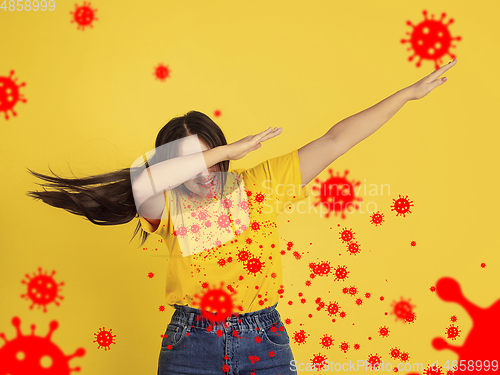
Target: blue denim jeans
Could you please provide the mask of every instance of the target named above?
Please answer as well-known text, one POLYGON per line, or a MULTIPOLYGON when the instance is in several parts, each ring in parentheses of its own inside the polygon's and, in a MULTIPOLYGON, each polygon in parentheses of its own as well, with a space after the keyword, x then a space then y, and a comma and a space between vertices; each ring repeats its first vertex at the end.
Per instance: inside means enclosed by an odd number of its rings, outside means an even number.
POLYGON ((257 375, 297 374, 291 363, 294 359, 290 345, 290 340, 279 313, 276 309, 277 303, 270 307, 256 311, 229 317, 223 322, 213 323, 201 315, 201 311, 195 308, 174 304, 175 310, 165 332, 159 357, 158 370, 157 375, 175 375, 179 374, 188 375, 249 375, 253 372, 257 375), (210 325, 212 329, 207 330, 210 325))

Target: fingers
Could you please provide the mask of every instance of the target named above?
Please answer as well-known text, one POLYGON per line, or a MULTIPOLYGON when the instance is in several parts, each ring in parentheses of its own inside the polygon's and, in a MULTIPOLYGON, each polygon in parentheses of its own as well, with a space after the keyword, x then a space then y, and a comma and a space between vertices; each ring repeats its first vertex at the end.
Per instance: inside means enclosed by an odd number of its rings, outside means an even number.
POLYGON ((436 70, 428 76, 428 82, 436 80, 440 75, 444 74, 447 70, 456 65, 457 59, 455 58, 454 60, 436 70))
POLYGON ((276 127, 274 128, 269 128, 266 130, 258 134, 253 137, 252 141, 257 142, 267 140, 281 133, 281 128, 276 127))

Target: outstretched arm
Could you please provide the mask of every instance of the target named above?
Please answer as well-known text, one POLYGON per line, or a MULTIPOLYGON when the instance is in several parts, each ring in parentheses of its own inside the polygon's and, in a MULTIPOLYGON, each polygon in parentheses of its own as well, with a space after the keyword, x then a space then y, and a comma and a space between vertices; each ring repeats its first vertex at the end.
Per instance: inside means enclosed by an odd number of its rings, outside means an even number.
POLYGON ((347 118, 334 125, 325 135, 301 147, 298 151, 301 172, 302 186, 306 185, 335 160, 365 138, 372 134, 390 119, 408 101, 422 98, 435 88, 447 81, 437 78, 457 63, 455 59, 414 84, 396 92, 373 106, 347 118))

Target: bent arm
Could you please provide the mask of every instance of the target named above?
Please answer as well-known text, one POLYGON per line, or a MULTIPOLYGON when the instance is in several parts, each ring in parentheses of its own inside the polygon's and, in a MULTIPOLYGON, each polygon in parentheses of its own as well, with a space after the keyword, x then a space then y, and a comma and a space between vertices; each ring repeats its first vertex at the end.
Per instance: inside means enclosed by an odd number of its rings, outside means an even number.
POLYGON ((208 150, 166 160, 155 164, 144 170, 132 183, 132 189, 136 206, 139 207, 147 200, 158 193, 164 190, 171 190, 223 160, 227 160, 227 151, 224 145, 208 150))
POLYGON ((301 172, 301 176, 303 187, 313 179, 335 160, 364 139, 371 135, 397 113, 402 106, 411 99, 407 89, 402 89, 371 107, 361 112, 342 120, 329 129, 327 133, 321 137, 305 145, 298 150, 301 172))

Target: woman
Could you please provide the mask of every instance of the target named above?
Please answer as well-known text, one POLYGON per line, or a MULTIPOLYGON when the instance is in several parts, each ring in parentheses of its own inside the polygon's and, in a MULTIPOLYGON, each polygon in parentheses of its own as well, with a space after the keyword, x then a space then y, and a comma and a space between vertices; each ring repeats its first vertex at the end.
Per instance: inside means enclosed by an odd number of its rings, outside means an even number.
POLYGON ((206 115, 193 111, 169 121, 158 134, 154 152, 145 158, 144 166, 136 161, 133 167, 84 179, 68 179, 46 176, 30 171, 34 175, 52 183, 59 191, 29 192, 28 195, 75 214, 84 216, 97 225, 124 224, 138 217, 139 222, 134 235, 143 227, 142 245, 152 232, 162 237, 168 250, 169 264, 167 275, 167 301, 175 310, 162 341, 157 374, 251 374, 295 374, 289 337, 276 308, 282 288, 281 259, 275 218, 286 205, 306 197, 305 186, 337 158, 381 127, 408 101, 422 98, 446 80, 438 77, 456 64, 456 59, 413 84, 399 91, 375 105, 336 124, 321 137, 284 155, 267 160, 250 169, 229 171, 229 161, 239 159, 260 147, 261 143, 279 135, 282 128, 268 129, 256 135, 246 137, 228 145, 220 128, 206 115))

